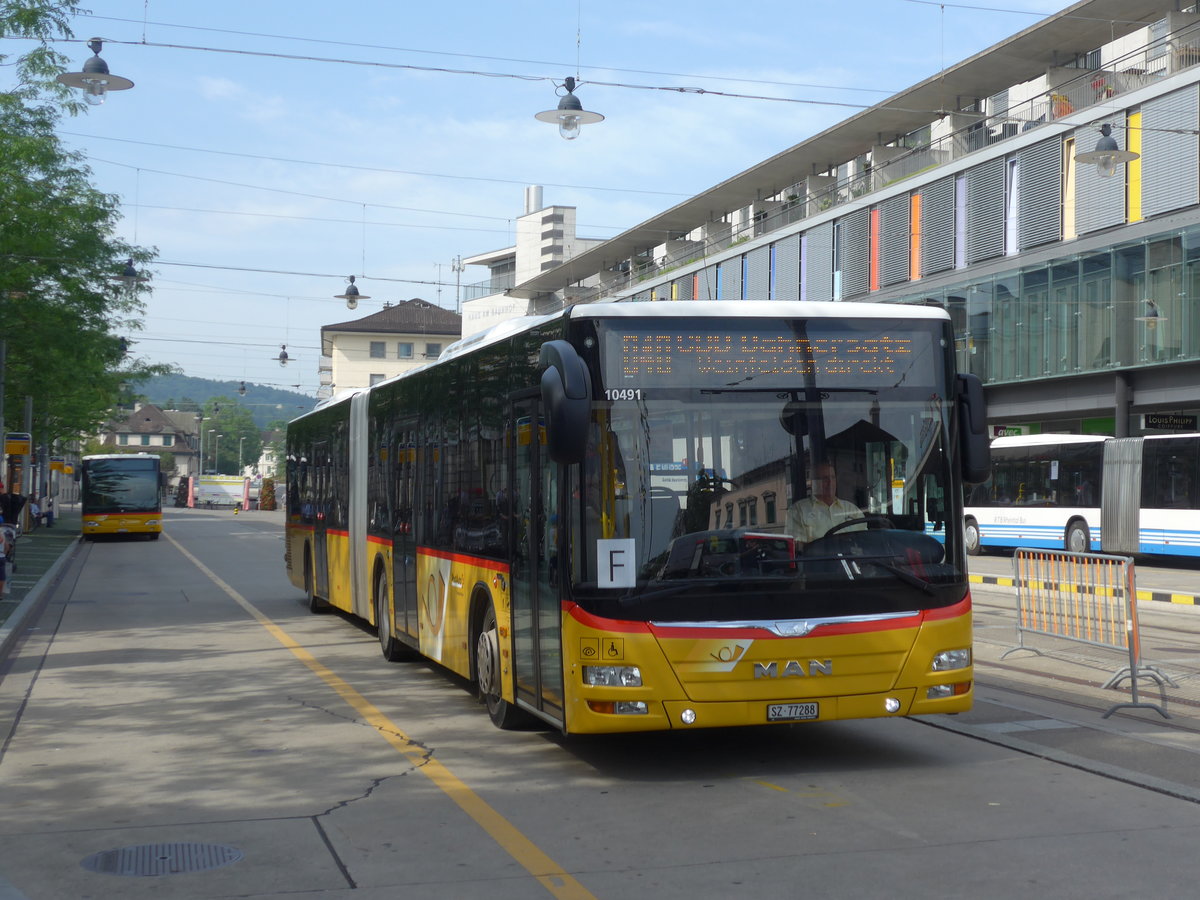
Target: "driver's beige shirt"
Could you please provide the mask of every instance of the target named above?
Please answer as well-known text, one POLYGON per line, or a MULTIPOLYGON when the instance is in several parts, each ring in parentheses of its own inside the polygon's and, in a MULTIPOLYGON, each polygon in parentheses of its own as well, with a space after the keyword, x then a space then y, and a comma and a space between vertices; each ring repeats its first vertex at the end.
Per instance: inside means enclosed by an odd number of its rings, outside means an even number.
MULTIPOLYGON (((825 535, 828 530, 836 525, 853 519, 862 518, 863 514, 856 505, 836 497, 832 504, 827 504, 815 497, 810 496, 792 505, 788 511, 787 532, 803 543, 807 543, 825 535)), ((860 524, 845 530, 862 530, 864 526, 860 524)))

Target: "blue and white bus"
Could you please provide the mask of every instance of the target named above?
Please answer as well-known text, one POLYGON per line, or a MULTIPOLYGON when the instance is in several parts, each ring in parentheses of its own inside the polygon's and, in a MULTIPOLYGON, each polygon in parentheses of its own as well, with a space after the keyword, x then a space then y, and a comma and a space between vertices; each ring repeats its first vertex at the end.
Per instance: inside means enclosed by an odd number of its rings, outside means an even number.
POLYGON ((968 493, 964 511, 967 552, 977 554, 983 549, 1024 547, 1188 557, 1200 555, 1200 434, 1189 434, 1116 438, 1100 435, 1041 434, 998 438, 992 442, 992 478, 968 493))

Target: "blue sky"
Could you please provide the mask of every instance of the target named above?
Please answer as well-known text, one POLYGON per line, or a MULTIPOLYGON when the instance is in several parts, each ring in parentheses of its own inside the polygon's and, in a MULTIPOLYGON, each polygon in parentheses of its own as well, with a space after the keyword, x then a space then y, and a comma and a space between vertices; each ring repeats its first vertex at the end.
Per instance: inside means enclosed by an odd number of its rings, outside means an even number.
MULTIPOLYGON (((158 249, 143 331, 133 335, 136 356, 177 364, 190 376, 243 380, 316 392, 320 326, 376 312, 384 302, 421 298, 455 308, 454 259, 510 245, 526 184, 543 184, 545 203, 577 206, 580 236, 605 239, 887 97, 1067 6, 1011 0, 1001 10, 901 0, 867 0, 848 6, 808 0, 660 4, 625 0, 316 4, 220 0, 97 0, 73 23, 77 42, 59 46, 80 68, 90 36, 104 38, 103 59, 136 86, 60 126, 64 141, 87 155, 97 187, 122 198, 122 237, 158 249), (608 117, 570 143, 532 116, 557 104, 554 84, 577 75, 581 102, 608 117), (590 81, 782 97, 813 102, 782 102, 601 85, 590 81), (352 313, 336 298, 351 273, 369 299, 352 313), (292 361, 286 369, 274 362, 283 343, 292 361)), ((484 279, 487 270, 470 266, 460 275, 463 284, 484 279)), ((20 53, 19 42, 4 41, 4 53, 20 53)))

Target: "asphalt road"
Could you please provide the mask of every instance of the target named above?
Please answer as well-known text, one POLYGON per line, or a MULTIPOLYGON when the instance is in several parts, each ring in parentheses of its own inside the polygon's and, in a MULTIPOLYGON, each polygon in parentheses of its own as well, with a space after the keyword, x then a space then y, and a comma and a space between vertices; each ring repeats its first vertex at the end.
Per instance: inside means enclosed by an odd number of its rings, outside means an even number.
MULTIPOLYGON (((1045 657, 1000 659, 1011 638, 1011 591, 999 583, 976 586, 978 702, 970 714, 927 721, 903 719, 592 739, 567 738, 542 730, 498 732, 461 681, 428 664, 386 664, 372 633, 340 615, 311 616, 283 574, 279 517, 171 509, 164 541, 80 545, 43 596, 40 616, 25 623, 0 685, 0 900, 28 898, 421 897, 704 898, 730 895, 1009 898, 1019 893, 1086 898, 1184 894, 1193 888, 1192 848, 1200 836, 1200 733, 1185 686, 1169 697, 1172 720, 1141 710, 1100 718, 1111 698, 1098 687, 1107 660, 1097 651, 1048 648, 1045 657)), ((1144 621, 1149 641, 1183 686, 1200 667, 1200 610, 1164 604, 1144 621)))

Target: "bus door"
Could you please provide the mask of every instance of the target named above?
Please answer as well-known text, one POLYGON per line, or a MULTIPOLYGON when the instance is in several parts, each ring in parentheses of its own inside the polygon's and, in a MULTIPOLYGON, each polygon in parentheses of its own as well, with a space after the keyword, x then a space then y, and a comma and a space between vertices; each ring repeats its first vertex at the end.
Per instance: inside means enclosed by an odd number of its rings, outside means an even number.
POLYGON ((416 600, 416 583, 417 561, 415 525, 416 493, 418 481, 415 443, 416 421, 402 421, 393 434, 392 457, 395 461, 392 471, 394 492, 393 497, 393 594, 395 633, 408 639, 409 643, 416 647, 419 634, 416 600))
POLYGON ((330 596, 330 587, 327 540, 328 514, 331 501, 331 470, 330 447, 328 441, 316 441, 313 447, 313 532, 314 592, 317 596, 327 600, 330 596))
POLYGON ((558 507, 558 465, 550 461, 545 451, 545 432, 538 397, 515 400, 509 417, 513 455, 511 501, 511 587, 512 637, 517 700, 562 723, 563 717, 563 671, 559 574, 560 532, 560 511, 558 507))

